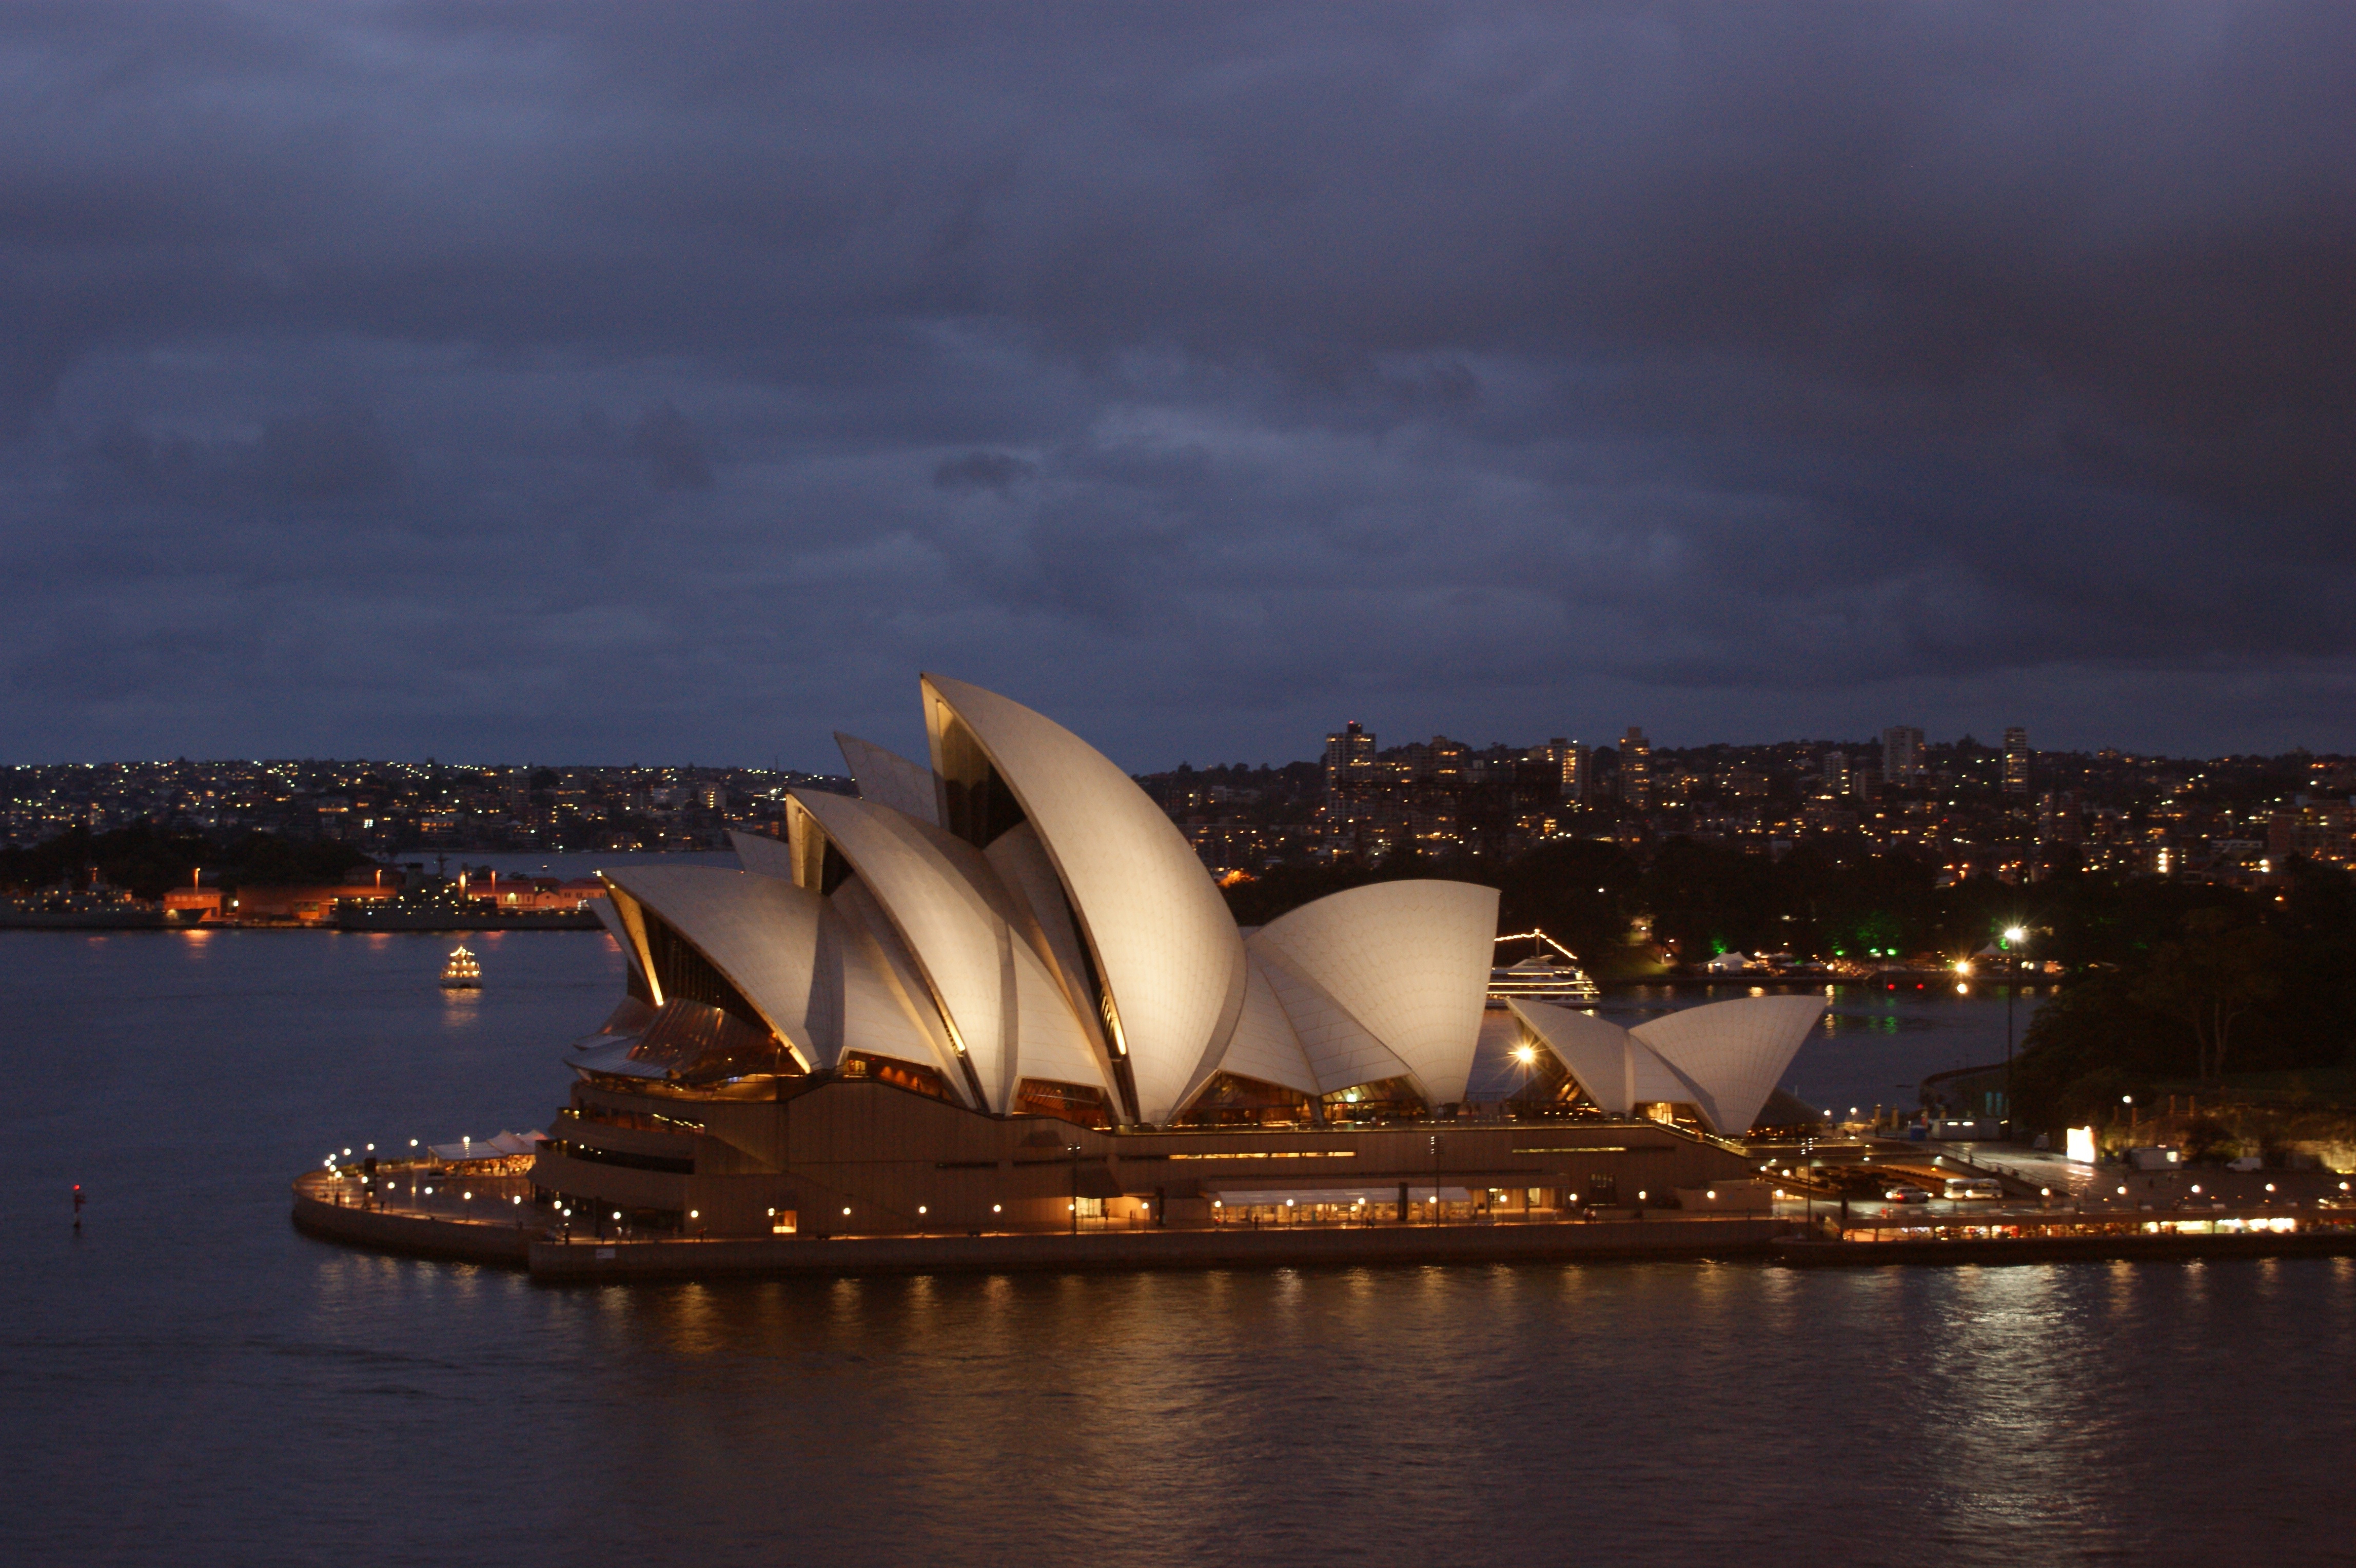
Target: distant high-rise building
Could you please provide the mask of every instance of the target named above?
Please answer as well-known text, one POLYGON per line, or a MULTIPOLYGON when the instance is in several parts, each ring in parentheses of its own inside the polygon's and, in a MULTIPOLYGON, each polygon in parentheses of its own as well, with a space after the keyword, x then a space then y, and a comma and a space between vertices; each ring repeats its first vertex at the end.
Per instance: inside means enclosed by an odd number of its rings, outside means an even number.
POLYGON ((1918 783, 1926 772, 1923 756, 1924 733, 1918 727, 1898 725, 1886 728, 1883 734, 1883 755, 1882 778, 1885 783, 1894 787, 1918 783))
POLYGON ((2032 754, 2029 749, 2025 727, 2010 726, 2004 731, 2003 786, 2005 794, 2025 798, 2030 793, 2032 754))
POLYGON ((1564 800, 1581 805, 1591 804, 1593 798, 1593 767, 1590 748, 1584 743, 1573 740, 1565 747, 1562 757, 1561 794, 1564 800))
POLYGON ((1554 737, 1545 746, 1532 748, 1525 754, 1523 761, 1556 769, 1559 784, 1559 794, 1569 797, 1573 767, 1571 755, 1572 744, 1567 737, 1554 737))
POLYGON ((1353 787, 1371 775, 1376 746, 1376 736, 1365 731, 1357 721, 1350 721, 1344 731, 1327 735, 1324 757, 1325 780, 1329 793, 1353 787))
POLYGON ((1844 750, 1829 749, 1820 755, 1820 793, 1828 796, 1847 795, 1851 789, 1849 757, 1844 750))
POLYGON ((1653 797, 1649 746, 1640 726, 1629 726, 1620 750, 1620 788, 1622 801, 1629 810, 1641 811, 1650 810, 1653 797))

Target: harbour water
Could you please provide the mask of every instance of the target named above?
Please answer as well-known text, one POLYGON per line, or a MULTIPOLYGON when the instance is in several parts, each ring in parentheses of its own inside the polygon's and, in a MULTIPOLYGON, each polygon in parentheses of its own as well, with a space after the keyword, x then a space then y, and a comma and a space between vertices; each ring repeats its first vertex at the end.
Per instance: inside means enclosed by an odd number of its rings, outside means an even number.
MULTIPOLYGON (((329 1151, 541 1126, 564 1090, 556 1047, 595 1025, 619 987, 619 959, 600 935, 469 933, 486 974, 480 993, 439 989, 448 939, 400 935, 0 933, 0 1006, 10 1088, 0 1114, 0 1535, 14 1563, 512 1560, 575 1563, 1500 1563, 1721 1559, 1744 1563, 2318 1562, 2347 1556, 2340 1505, 2356 1414, 2356 1261, 1805 1271, 1711 1262, 548 1288, 498 1271, 364 1255, 302 1239, 286 1225, 286 1178, 329 1151), (70 1230, 72 1184, 90 1195, 80 1236, 70 1230)), ((1846 993, 1786 1081, 1825 1106, 1900 1099, 1923 1073, 2001 1057, 2002 1002, 1947 993, 1846 993)), ((1668 999, 1622 995, 1605 1009, 1625 1018, 1668 999)))

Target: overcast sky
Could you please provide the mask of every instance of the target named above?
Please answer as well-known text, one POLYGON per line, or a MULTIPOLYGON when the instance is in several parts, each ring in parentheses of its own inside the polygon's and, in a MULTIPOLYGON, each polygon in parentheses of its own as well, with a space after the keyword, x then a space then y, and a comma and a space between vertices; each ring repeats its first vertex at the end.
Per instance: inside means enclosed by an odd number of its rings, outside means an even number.
POLYGON ((1041 707, 1134 768, 1307 757, 1348 717, 1393 740, 1608 740, 1638 723, 1660 744, 2029 727, 2037 743, 2175 752, 2356 747, 2356 6, 1318 6, 89 5, 0 11, 0 761, 315 755, 837 766, 831 729, 921 752, 916 672, 937 669, 1041 707))

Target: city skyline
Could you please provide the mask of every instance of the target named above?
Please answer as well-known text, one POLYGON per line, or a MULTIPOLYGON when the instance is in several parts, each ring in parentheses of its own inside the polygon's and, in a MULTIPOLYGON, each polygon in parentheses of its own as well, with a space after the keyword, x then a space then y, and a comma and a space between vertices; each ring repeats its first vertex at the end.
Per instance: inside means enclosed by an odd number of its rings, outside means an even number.
MULTIPOLYGON (((1377 864, 1408 848, 1434 861, 1500 864, 1548 843, 1584 838, 1643 850, 1677 842, 1733 846, 1778 859, 1806 843, 1835 854, 1894 854, 1935 868, 1944 880, 2038 881, 2083 869, 2251 886, 2282 875, 2292 856, 2351 865, 2356 759, 2323 755, 2186 759, 2035 748, 2023 726, 2008 726, 2000 743, 1927 740, 1916 725, 1887 725, 1877 742, 1801 739, 1758 746, 1654 746, 1637 725, 1600 747, 1558 736, 1535 745, 1478 746, 1440 735, 1383 745, 1381 735, 1354 721, 1326 735, 1320 757, 1282 763, 1189 765, 1132 774, 1215 875, 1303 865, 1377 864)), ((844 768, 813 773, 711 765, 502 764, 337 759, 65 765, 0 771, 0 845, 51 847, 21 863, 17 877, 58 879, 80 863, 56 857, 64 835, 138 828, 183 836, 168 853, 195 863, 252 837, 337 844, 361 856, 722 849, 734 830, 779 833, 797 788, 846 792, 892 754, 870 741, 838 735, 844 768)))
MULTIPOLYGON (((2305 757, 2329 760, 2356 757, 2356 753, 2297 745, 2274 749, 2173 752, 2106 743, 2089 745, 2031 745, 2028 726, 2007 724, 1984 736, 1967 728, 1949 736, 1913 725, 1888 726, 1853 735, 1796 734, 1743 739, 1718 736, 1663 741, 1640 725, 1621 725, 1619 735, 1538 736, 1547 725, 1521 725, 1528 738, 1471 740, 1472 731, 1451 736, 1446 724, 1430 731, 1371 725, 1354 717, 1344 724, 1369 742, 1366 757, 1438 739, 1462 745, 1477 753, 1537 751, 1569 746, 1586 756, 1618 753, 1631 734, 1642 736, 1648 752, 1679 754, 1714 750, 1838 749, 1853 767, 1869 765, 1886 777, 1890 731, 1902 728, 1924 753, 1971 745, 2000 756, 2046 754, 2167 764, 2305 757)), ((0 773, 78 768, 134 768, 193 765, 208 767, 356 766, 446 770, 573 768, 692 775, 725 772, 772 773, 784 777, 850 778, 830 736, 819 748, 819 766, 797 766, 777 751, 766 759, 737 757, 673 759, 650 757, 345 754, 177 754, 0 760, 0 773)), ((1123 766, 1135 776, 1160 776, 1182 769, 1278 768, 1330 760, 1336 732, 1301 737, 1290 755, 1235 756, 1231 747, 1123 766)))

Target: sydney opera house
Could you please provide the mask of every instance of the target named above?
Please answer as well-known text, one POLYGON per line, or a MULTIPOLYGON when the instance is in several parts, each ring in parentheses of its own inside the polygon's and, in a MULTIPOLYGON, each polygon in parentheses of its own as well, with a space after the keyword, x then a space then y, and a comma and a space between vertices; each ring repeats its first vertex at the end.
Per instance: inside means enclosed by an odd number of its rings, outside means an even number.
POLYGON ((924 764, 841 736, 858 795, 797 791, 786 838, 737 837, 738 868, 654 865, 608 873, 603 913, 626 960, 626 994, 602 1027, 567 1053, 577 1079, 532 1174, 558 1208, 648 1231, 713 1235, 900 1233, 1208 1223, 1258 1212, 1380 1220, 1641 1205, 1753 1170, 1739 1144, 1823 1008, 1814 997, 1763 996, 1675 1011, 1631 1030, 1540 1002, 1487 1002, 1498 894, 1461 881, 1412 880, 1366 886, 1309 903, 1258 929, 1240 929, 1184 836, 1120 768, 1058 724, 1004 697, 947 678, 920 682, 929 755, 924 764), (1483 1060, 1513 1087, 1486 1100, 1468 1090, 1483 1060))

